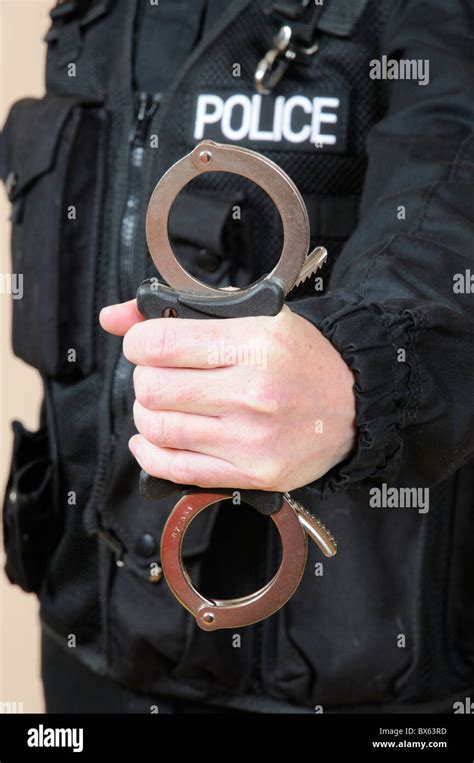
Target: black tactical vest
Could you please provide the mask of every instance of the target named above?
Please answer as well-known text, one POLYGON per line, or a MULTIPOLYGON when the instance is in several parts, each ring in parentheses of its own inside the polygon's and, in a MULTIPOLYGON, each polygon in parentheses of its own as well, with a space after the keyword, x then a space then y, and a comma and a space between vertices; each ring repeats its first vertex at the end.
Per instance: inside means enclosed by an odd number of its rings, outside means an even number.
MULTIPOLYGON (((274 4, 263 0, 236 0, 215 20, 208 16, 202 38, 163 97, 133 91, 133 69, 140 10, 139 0, 66 0, 57 5, 47 37, 47 96, 14 104, 6 126, 2 146, 2 172, 12 204, 14 272, 25 274, 24 298, 14 302, 14 352, 41 372, 45 391, 41 430, 32 434, 15 424, 15 450, 4 515, 9 578, 39 596, 45 630, 67 648, 68 638, 75 636, 74 654, 93 669, 134 689, 262 711, 297 709, 314 713, 314 706, 368 706, 415 700, 427 685, 424 659, 395 646, 384 653, 377 645, 391 642, 397 617, 405 628, 415 627, 409 568, 404 581, 390 569, 379 547, 376 527, 354 523, 359 498, 353 493, 322 501, 303 495, 309 508, 343 526, 352 514, 351 543, 338 565, 325 565, 322 577, 315 574, 319 553, 311 547, 306 576, 293 600, 270 620, 242 630, 238 649, 230 631, 203 632, 172 596, 158 573, 160 536, 171 502, 149 503, 138 494, 138 468, 126 445, 132 433, 133 369, 121 354, 121 341, 100 331, 97 314, 102 306, 134 297, 141 279, 155 274, 145 243, 144 218, 150 193, 164 172, 204 137, 254 148, 279 164, 295 182, 307 203, 313 244, 325 244, 333 261, 357 224, 357 210, 366 168, 365 139, 370 128, 381 118, 385 107, 379 84, 366 77, 369 61, 375 58, 389 3, 372 0, 327 0, 314 25, 318 51, 291 65, 272 94, 260 96, 253 85, 254 68, 268 49, 285 15, 269 13, 274 4), (348 614, 358 607, 358 598, 386 602, 386 608, 375 607, 350 648, 345 641, 348 614), (354 569, 360 580, 354 592, 354 569)), ((280 220, 269 198, 245 179, 225 174, 208 174, 196 179, 177 200, 170 221, 170 240, 187 267, 200 278, 221 285, 248 282, 269 269, 281 249, 280 220)), ((279 547, 271 523, 248 509, 224 505, 206 511, 192 526, 183 551, 188 572, 205 595, 228 598, 249 593, 267 581, 278 565, 279 547)), ((400 532, 417 544, 419 529, 407 514, 388 528, 394 544, 400 532)))

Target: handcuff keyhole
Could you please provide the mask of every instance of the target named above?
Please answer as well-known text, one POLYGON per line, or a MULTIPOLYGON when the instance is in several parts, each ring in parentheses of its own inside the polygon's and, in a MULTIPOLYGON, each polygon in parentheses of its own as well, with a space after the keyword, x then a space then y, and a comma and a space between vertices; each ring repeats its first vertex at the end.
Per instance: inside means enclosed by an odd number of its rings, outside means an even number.
POLYGON ((163 309, 162 317, 167 318, 174 318, 178 317, 178 313, 176 309, 171 307, 170 307, 163 309))

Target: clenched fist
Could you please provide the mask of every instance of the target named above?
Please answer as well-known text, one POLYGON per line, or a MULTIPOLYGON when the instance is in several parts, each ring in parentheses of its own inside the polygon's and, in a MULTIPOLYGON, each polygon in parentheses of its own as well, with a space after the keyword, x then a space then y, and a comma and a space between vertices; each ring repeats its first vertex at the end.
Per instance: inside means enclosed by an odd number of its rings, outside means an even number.
POLYGON ((285 307, 278 316, 209 320, 163 318, 144 321, 133 301, 105 308, 100 315, 101 326, 111 333, 124 336, 123 351, 128 360, 136 365, 134 376, 135 395, 134 418, 139 434, 131 438, 129 447, 141 467, 149 474, 179 483, 202 486, 289 491, 305 485, 320 477, 349 454, 355 443, 355 406, 353 374, 334 347, 312 324, 285 307))

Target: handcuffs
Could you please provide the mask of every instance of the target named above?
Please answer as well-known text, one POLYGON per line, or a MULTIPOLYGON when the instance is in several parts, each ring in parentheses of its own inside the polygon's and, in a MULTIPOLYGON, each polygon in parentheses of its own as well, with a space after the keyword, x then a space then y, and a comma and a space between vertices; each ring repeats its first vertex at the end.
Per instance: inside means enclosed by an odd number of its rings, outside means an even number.
MULTIPOLYGON (((302 197, 292 181, 280 167, 259 153, 243 148, 205 140, 172 166, 157 183, 150 200, 146 220, 146 232, 149 251, 160 275, 168 284, 163 283, 157 278, 149 278, 140 285, 137 296, 138 308, 145 317, 222 318, 278 314, 289 291, 314 273, 325 261, 327 254, 322 246, 308 254, 310 237, 308 216, 302 197), (168 239, 168 217, 175 198, 188 182, 204 172, 232 172, 253 181, 269 195, 280 213, 284 237, 280 259, 271 272, 248 287, 229 291, 204 284, 187 272, 177 260, 168 239)), ((161 541, 161 564, 167 584, 176 598, 194 617, 199 627, 209 631, 221 628, 240 628, 265 619, 280 609, 296 591, 304 572, 308 551, 308 535, 327 558, 336 554, 336 543, 326 527, 288 494, 249 490, 213 489, 179 485, 153 477, 142 471, 140 477, 140 491, 146 498, 159 499, 177 492, 184 492, 172 510, 163 529, 161 541), (182 546, 187 528, 199 513, 217 502, 232 499, 236 492, 247 505, 272 519, 280 535, 282 546, 281 564, 274 577, 263 587, 250 595, 230 600, 212 600, 201 595, 192 583, 182 561, 182 546)))

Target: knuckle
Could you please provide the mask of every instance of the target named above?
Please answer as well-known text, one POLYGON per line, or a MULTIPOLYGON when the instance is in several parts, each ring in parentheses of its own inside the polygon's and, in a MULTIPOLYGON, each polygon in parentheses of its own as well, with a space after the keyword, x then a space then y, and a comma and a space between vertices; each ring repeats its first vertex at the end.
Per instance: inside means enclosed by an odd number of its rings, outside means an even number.
POLYGON ((144 376, 141 368, 137 366, 134 370, 133 375, 133 382, 135 394, 136 399, 143 405, 143 399, 147 393, 144 376))
POLYGON ((154 453, 150 454, 148 463, 146 466, 146 471, 153 477, 159 478, 163 477, 163 469, 159 457, 154 453))
POLYGON ((136 367, 134 374, 134 382, 135 396, 139 403, 145 408, 153 405, 156 399, 159 395, 159 382, 155 374, 153 380, 151 379, 147 369, 142 367, 136 367))
POLYGON ((169 359, 173 354, 176 348, 177 340, 176 328, 173 320, 163 320, 155 320, 151 326, 146 340, 144 350, 146 359, 150 362, 169 359))
POLYGON ((135 400, 133 404, 133 418, 135 426, 138 431, 140 431, 140 408, 137 400, 135 400))
POLYGON ((141 332, 141 324, 135 324, 128 330, 123 339, 122 345, 123 353, 127 360, 133 363, 135 356, 135 352, 136 348, 139 343, 140 339, 139 339, 141 332))
POLYGON ((164 447, 168 447, 172 445, 174 440, 174 434, 175 428, 170 427, 167 415, 163 413, 154 413, 150 418, 148 424, 148 438, 154 443, 164 447))
POLYGON ((262 490, 273 490, 279 482, 281 478, 281 470, 276 462, 269 460, 268 461, 259 463, 248 476, 253 487, 262 490))
POLYGON ((268 374, 262 373, 255 376, 252 383, 248 398, 251 408, 255 411, 262 413, 274 413, 279 410, 281 406, 281 402, 278 382, 268 374))

